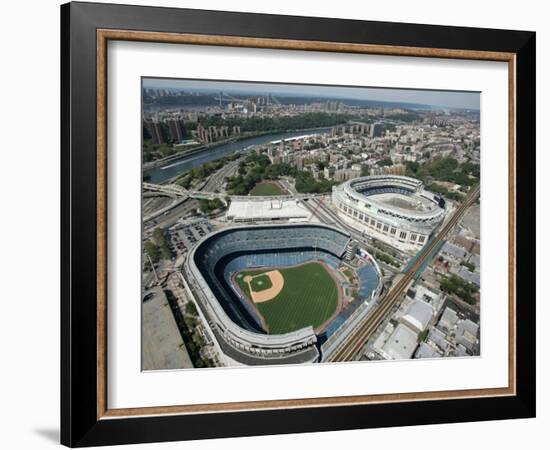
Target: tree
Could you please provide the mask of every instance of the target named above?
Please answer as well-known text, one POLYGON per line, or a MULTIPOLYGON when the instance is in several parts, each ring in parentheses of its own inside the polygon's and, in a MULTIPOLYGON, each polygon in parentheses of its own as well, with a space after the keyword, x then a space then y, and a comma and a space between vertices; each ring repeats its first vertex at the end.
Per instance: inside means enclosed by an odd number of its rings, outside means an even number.
POLYGON ((427 337, 429 332, 428 329, 425 330, 419 333, 417 339, 419 343, 425 341, 427 337))
POLYGON ((185 307, 185 311, 188 315, 195 316, 197 315, 197 310, 193 302, 190 301, 186 303, 185 307))
POLYGON ((317 181, 310 172, 304 171, 298 171, 295 176, 295 186, 296 190, 300 193, 317 193, 330 192, 333 185, 337 184, 337 182, 324 179, 324 177, 320 177, 317 181))
POLYGON ((420 166, 419 163, 411 161, 409 162, 407 162, 406 169, 407 173, 411 173, 413 177, 418 171, 420 166))
POLYGON ((327 127, 344 123, 349 120, 360 119, 360 116, 349 114, 340 114, 321 112, 311 112, 299 114, 295 116, 285 116, 263 117, 254 116, 250 117, 233 117, 209 116, 201 117, 201 123, 204 127, 213 126, 240 126, 242 132, 252 132, 256 133, 283 130, 295 130, 319 127, 327 127))
POLYGON ((377 165, 382 167, 385 166, 392 166, 393 164, 393 160, 392 162, 391 158, 385 158, 376 162, 377 165))
POLYGON ((475 269, 475 265, 471 263, 466 261, 462 261, 461 264, 461 265, 465 267, 471 272, 473 272, 475 269))
POLYGON ((189 173, 177 180, 176 183, 177 184, 185 189, 189 189, 191 186, 192 181, 193 179, 192 175, 190 175, 189 173))
POLYGON ((153 237, 158 247, 163 258, 170 259, 172 255, 169 245, 166 239, 164 230, 161 228, 156 228, 153 232, 153 237))
POLYGON ((184 321, 186 326, 190 333, 195 327, 195 319, 192 317, 186 316, 188 317, 184 317, 184 321))
POLYGON ((201 199, 199 202, 199 208, 202 212, 206 214, 217 209, 221 208, 223 204, 221 200, 217 198, 215 198, 211 200, 205 199, 201 199))
POLYGON ((200 358, 198 358, 195 362, 194 366, 196 367, 194 368, 202 368, 207 367, 204 361, 200 358))
POLYGON ((145 252, 149 257, 153 263, 157 263, 160 259, 160 252, 158 248, 151 240, 147 240, 144 245, 144 250, 145 252))
POLYGON ((451 275, 451 276, 443 279, 440 284, 441 290, 444 292, 454 294, 456 295, 466 302, 472 305, 476 303, 476 298, 472 295, 478 291, 476 286, 463 280, 459 277, 455 275, 451 275))

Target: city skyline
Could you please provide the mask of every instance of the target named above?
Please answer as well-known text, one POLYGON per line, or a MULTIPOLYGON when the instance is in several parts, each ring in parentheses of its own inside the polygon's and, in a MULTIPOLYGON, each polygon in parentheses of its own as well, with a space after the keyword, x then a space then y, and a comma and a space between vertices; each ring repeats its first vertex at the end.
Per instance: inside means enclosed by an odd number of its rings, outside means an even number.
POLYGON ((172 89, 214 93, 221 91, 241 95, 265 95, 269 94, 293 97, 312 97, 332 99, 348 99, 368 101, 420 105, 448 109, 466 109, 480 111, 480 92, 462 91, 451 91, 401 88, 336 86, 275 83, 236 81, 158 78, 144 77, 142 80, 144 89, 172 89))

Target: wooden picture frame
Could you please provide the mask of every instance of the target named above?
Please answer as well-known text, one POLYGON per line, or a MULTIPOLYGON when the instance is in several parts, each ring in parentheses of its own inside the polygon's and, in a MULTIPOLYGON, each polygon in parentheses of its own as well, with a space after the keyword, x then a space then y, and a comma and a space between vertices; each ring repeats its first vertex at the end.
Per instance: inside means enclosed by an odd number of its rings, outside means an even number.
POLYGON ((69 3, 61 7, 61 119, 61 192, 62 211, 61 248, 61 388, 61 442, 68 447, 352 429, 422 424, 534 417, 535 413, 535 116, 535 33, 530 32, 360 21, 85 3, 69 3), (110 409, 107 404, 106 322, 107 226, 106 218, 107 192, 107 119, 106 115, 107 43, 111 40, 135 41, 332 52, 505 61, 509 69, 509 256, 509 384, 507 388, 245 402, 121 409, 110 409))

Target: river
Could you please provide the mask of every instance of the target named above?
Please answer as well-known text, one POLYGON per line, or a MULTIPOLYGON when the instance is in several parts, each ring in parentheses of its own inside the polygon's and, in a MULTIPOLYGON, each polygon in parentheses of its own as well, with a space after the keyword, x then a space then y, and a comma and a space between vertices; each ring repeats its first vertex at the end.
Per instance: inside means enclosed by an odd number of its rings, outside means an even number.
POLYGON ((191 156, 183 156, 179 159, 172 160, 164 165, 144 171, 144 178, 148 176, 147 181, 158 184, 164 182, 189 170, 204 164, 224 157, 230 154, 247 148, 251 146, 262 145, 274 141, 293 138, 306 135, 313 134, 328 133, 332 127, 321 128, 288 132, 282 132, 264 135, 245 139, 220 145, 191 156))

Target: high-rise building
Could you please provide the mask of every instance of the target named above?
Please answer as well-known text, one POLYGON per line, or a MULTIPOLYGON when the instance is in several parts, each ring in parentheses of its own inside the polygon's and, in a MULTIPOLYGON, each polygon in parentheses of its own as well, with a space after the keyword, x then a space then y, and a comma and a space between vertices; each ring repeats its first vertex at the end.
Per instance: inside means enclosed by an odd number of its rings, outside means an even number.
POLYGON ((196 131, 198 140, 203 143, 208 143, 212 142, 212 135, 210 131, 205 128, 200 124, 198 124, 196 131))
POLYGON ((178 143, 184 140, 185 136, 184 121, 178 118, 173 118, 175 119, 170 119, 166 121, 168 128, 169 133, 172 140, 173 141, 178 143))
POLYGON ((324 174, 325 179, 332 179, 335 173, 335 167, 331 165, 332 166, 328 166, 324 167, 323 176, 324 174))
POLYGON ((370 137, 380 137, 382 134, 383 128, 382 124, 378 123, 375 123, 370 126, 370 137))
POLYGON ((218 131, 217 127, 213 126, 209 126, 208 129, 209 135, 215 140, 217 140, 218 136, 218 131))
POLYGON ((298 170, 302 170, 304 167, 304 157, 299 155, 295 159, 295 165, 298 170))
POLYGON ((144 125, 148 131, 150 135, 153 143, 158 145, 166 143, 162 130, 160 122, 155 119, 151 120, 144 120, 144 125))

